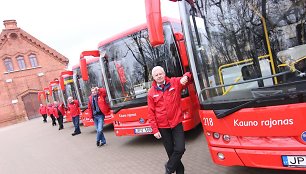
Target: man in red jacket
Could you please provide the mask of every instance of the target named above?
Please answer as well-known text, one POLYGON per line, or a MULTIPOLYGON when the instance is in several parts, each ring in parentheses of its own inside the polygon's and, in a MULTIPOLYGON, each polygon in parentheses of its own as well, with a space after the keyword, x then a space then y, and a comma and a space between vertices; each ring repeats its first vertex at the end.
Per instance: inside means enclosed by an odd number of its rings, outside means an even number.
POLYGON ((63 117, 65 114, 64 104, 62 103, 60 104, 56 101, 54 101, 53 110, 54 117, 58 120, 59 128, 59 130, 64 129, 63 122, 63 117))
POLYGON ((184 87, 191 81, 191 74, 189 73, 184 74, 183 77, 177 77, 169 78, 165 76, 165 72, 163 68, 159 66, 157 66, 152 69, 152 74, 154 81, 148 93, 148 114, 150 123, 153 130, 154 136, 158 139, 162 138, 165 149, 169 158, 168 162, 165 165, 166 174, 170 174, 175 172, 178 174, 184 174, 184 167, 181 161, 181 159, 185 151, 185 140, 183 127, 182 125, 183 117, 181 109, 181 92, 184 87))
POLYGON ((81 134, 81 132, 79 124, 79 114, 80 116, 79 104, 78 100, 74 100, 72 96, 68 97, 68 110, 69 110, 72 117, 72 119, 75 129, 73 133, 72 132, 72 136, 79 135, 77 134, 81 134))
POLYGON ((40 105, 39 112, 42 116, 43 118, 43 122, 46 123, 47 123, 47 107, 45 105, 41 104, 40 105))
POLYGON ((89 113, 93 119, 97 133, 96 139, 96 143, 97 147, 100 147, 106 144, 106 140, 104 135, 103 132, 103 128, 105 116, 109 114, 110 110, 108 103, 106 101, 106 90, 103 88, 94 87, 90 89, 92 93, 89 97, 88 104, 88 109, 89 113))

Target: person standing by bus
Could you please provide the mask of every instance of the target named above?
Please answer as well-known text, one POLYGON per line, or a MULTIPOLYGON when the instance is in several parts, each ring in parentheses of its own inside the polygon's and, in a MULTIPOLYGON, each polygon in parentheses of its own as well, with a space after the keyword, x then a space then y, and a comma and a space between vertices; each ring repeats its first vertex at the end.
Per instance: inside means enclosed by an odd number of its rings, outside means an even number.
POLYGON ((79 122, 80 117, 79 114, 80 116, 79 104, 78 100, 74 100, 72 96, 68 97, 68 110, 69 110, 72 117, 72 119, 75 129, 73 133, 70 135, 74 136, 80 134, 81 134, 81 132, 79 122))
POLYGON ((42 116, 43 118, 43 122, 46 123, 47 123, 47 107, 45 105, 41 104, 40 105, 39 112, 42 116))
POLYGON ((184 132, 182 124, 183 118, 181 107, 181 93, 182 89, 186 87, 191 81, 191 73, 186 73, 181 77, 174 77, 170 78, 166 77, 164 69, 160 66, 157 66, 152 69, 152 75, 154 80, 150 89, 148 93, 148 113, 150 124, 152 128, 154 136, 158 139, 162 139, 164 147, 168 155, 169 159, 165 165, 166 174, 170 174, 175 172, 178 174, 184 174, 184 166, 181 161, 181 159, 185 151, 185 139, 184 132))
POLYGON ((50 103, 49 103, 47 108, 47 112, 50 117, 52 121, 52 126, 56 126, 57 124, 56 125, 56 120, 53 114, 53 105, 50 103))
POLYGON ((100 147, 106 144, 106 140, 104 135, 103 130, 105 115, 109 114, 110 110, 110 108, 107 102, 106 101, 106 90, 103 88, 94 87, 90 89, 92 94, 89 96, 88 105, 88 110, 92 117, 94 121, 96 131, 97 131, 96 139, 96 143, 97 147, 100 147))
POLYGON ((63 118, 65 114, 64 104, 62 103, 60 104, 56 101, 54 101, 53 110, 54 117, 57 119, 59 126, 59 130, 64 129, 63 122, 63 118))

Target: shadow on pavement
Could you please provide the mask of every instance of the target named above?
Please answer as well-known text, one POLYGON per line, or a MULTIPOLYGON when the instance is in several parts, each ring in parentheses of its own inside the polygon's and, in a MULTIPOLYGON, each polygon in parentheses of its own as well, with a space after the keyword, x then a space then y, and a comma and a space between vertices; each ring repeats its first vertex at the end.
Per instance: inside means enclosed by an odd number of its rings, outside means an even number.
MULTIPOLYGON (((162 144, 162 141, 157 139, 152 135, 141 135, 137 136, 129 137, 130 140, 127 139, 126 143, 125 144, 125 145, 129 145, 133 146, 142 145, 162 144)), ((123 136, 122 138, 124 138, 123 136)))
POLYGON ((202 125, 200 124, 198 125, 193 129, 185 132, 185 136, 186 142, 190 142, 194 141, 200 136, 204 136, 203 133, 202 125))

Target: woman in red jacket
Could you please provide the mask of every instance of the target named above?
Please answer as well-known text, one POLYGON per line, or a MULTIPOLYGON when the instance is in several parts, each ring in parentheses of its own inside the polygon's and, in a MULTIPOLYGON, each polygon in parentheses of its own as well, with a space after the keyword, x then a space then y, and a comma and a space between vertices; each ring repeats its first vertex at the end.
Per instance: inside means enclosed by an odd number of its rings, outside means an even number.
POLYGON ((181 109, 181 92, 184 87, 191 81, 191 74, 189 73, 184 74, 183 77, 177 77, 169 78, 165 76, 164 68, 157 66, 152 69, 152 74, 154 81, 148 93, 148 114, 150 123, 153 130, 154 136, 158 139, 162 138, 165 149, 169 158, 168 162, 165 165, 166 174, 170 174, 175 172, 178 174, 184 174, 184 167, 181 161, 181 159, 185 151, 185 142, 183 126, 182 125, 183 117, 181 109))
POLYGON ((50 102, 50 104, 48 104, 47 111, 48 115, 51 117, 52 121, 52 126, 56 126, 57 124, 56 125, 56 120, 53 114, 53 106, 50 102))
POLYGON ((79 127, 79 122, 80 116, 79 118, 80 113, 79 104, 78 100, 74 100, 72 96, 68 97, 68 110, 69 110, 72 117, 72 119, 75 129, 73 133, 72 132, 72 136, 74 136, 80 134, 81 134, 80 125, 79 127))
POLYGON ((59 126, 59 130, 63 129, 64 128, 63 123, 63 117, 65 114, 64 104, 62 103, 60 104, 56 101, 55 100, 53 107, 53 112, 54 116, 58 121, 59 126))
POLYGON ((47 107, 45 105, 41 104, 40 105, 39 112, 42 116, 43 118, 43 122, 46 123, 47 123, 47 107))

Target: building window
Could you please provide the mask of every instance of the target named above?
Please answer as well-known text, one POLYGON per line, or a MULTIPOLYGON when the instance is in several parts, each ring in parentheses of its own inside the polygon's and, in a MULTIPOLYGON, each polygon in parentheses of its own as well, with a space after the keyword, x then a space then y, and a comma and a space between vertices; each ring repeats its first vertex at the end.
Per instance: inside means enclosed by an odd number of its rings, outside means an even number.
POLYGON ((14 71, 12 60, 11 58, 5 58, 4 61, 5 66, 7 70, 7 72, 11 72, 14 71))
POLYGON ((18 56, 17 59, 18 65, 20 70, 22 70, 26 69, 25 60, 24 62, 24 57, 22 56, 18 56))
POLYGON ((29 54, 29 59, 32 67, 37 67, 38 66, 37 59, 35 54, 31 54, 30 56, 29 54))

